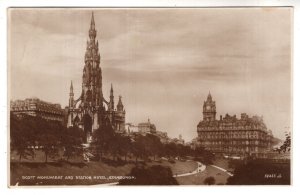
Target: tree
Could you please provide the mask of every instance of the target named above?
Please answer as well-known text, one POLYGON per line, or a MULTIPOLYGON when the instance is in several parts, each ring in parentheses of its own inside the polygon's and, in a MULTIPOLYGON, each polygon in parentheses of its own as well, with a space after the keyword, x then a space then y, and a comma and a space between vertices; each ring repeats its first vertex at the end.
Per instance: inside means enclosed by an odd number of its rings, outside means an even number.
POLYGON ((57 157, 58 156, 59 148, 61 142, 62 132, 63 127, 61 123, 57 122, 52 122, 41 119, 40 119, 38 123, 37 122, 38 127, 37 132, 38 130, 37 136, 37 140, 38 144, 41 148, 45 155, 45 162, 48 162, 48 157, 53 158, 57 157))
POLYGON ((189 156, 193 155, 193 151, 194 152, 191 148, 191 147, 186 145, 185 147, 184 145, 182 156, 188 156, 191 155, 189 156))
POLYGON ((135 157, 135 162, 137 163, 139 157, 142 157, 142 153, 144 149, 142 148, 144 148, 143 145, 142 139, 141 137, 143 136, 139 136, 132 142, 131 147, 131 151, 135 157))
POLYGON ((212 164, 213 161, 215 157, 214 154, 209 151, 205 150, 203 147, 196 147, 194 152, 195 156, 195 158, 202 162, 202 163, 207 164, 212 164))
POLYGON ((211 176, 209 177, 208 177, 204 180, 204 184, 207 185, 214 185, 215 183, 215 178, 211 176))
POLYGON ((127 157, 128 153, 132 152, 131 151, 131 147, 132 149, 131 144, 132 144, 130 138, 127 136, 121 136, 119 140, 120 142, 120 144, 118 145, 120 148, 120 154, 124 156, 124 160, 127 161, 127 157))
POLYGON ((165 144, 164 151, 165 149, 165 153, 169 158, 171 157, 175 157, 177 154, 177 148, 176 144, 171 142, 172 143, 169 143, 165 144))
POLYGON ((159 138, 156 136, 151 134, 147 134, 145 137, 146 140, 145 143, 146 150, 149 155, 153 156, 154 161, 156 157, 156 156, 160 154, 161 149, 163 148, 159 138))
POLYGON ((140 156, 145 160, 148 160, 149 156, 153 156, 154 161, 157 154, 158 155, 161 149, 162 149, 162 145, 159 138, 157 136, 150 134, 145 135, 147 136, 138 136, 136 139, 136 147, 138 147, 138 151, 140 152, 140 156))
POLYGON ((272 149, 275 151, 279 153, 280 154, 281 152, 286 153, 286 152, 290 152, 291 148, 291 136, 290 132, 285 132, 285 138, 286 136, 284 143, 279 147, 272 149))
POLYGON ((22 158, 28 159, 26 158, 30 157, 34 157, 34 148, 33 150, 34 144, 34 130, 33 128, 34 118, 30 117, 25 117, 26 119, 17 117, 13 114, 11 114, 10 117, 10 129, 11 149, 12 151, 16 151, 18 156, 19 156, 19 160, 21 163, 22 158))
POLYGON ((194 154, 195 158, 200 157, 203 155, 205 150, 204 147, 196 147, 194 151, 194 154))
POLYGON ((82 147, 83 141, 85 138, 84 132, 82 130, 75 126, 75 127, 64 128, 62 136, 62 147, 64 148, 64 152, 63 157, 64 155, 67 159, 68 162, 69 158, 75 157, 77 156, 81 156, 83 152, 83 148, 82 147))
POLYGON ((96 156, 99 157, 99 160, 102 160, 103 153, 109 150, 111 147, 113 140, 114 135, 114 131, 108 120, 109 119, 103 119, 104 121, 103 126, 102 126, 95 131, 94 130, 93 137, 92 146, 94 147, 96 152, 96 156))
POLYGON ((285 137, 286 135, 286 138, 284 142, 280 147, 280 151, 283 151, 284 153, 286 152, 290 152, 291 146, 291 136, 290 132, 286 132, 285 137))
POLYGON ((113 156, 113 160, 115 160, 117 156, 121 154, 123 150, 122 149, 121 142, 122 144, 122 139, 121 135, 115 133, 112 138, 110 142, 109 148, 112 155, 113 156))

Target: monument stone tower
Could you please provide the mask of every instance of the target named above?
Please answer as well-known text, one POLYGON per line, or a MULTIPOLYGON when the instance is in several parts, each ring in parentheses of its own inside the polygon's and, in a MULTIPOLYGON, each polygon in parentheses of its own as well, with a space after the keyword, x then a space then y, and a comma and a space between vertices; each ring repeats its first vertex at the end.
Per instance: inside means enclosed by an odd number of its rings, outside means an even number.
POLYGON ((85 133, 86 142, 90 142, 92 139, 92 132, 97 129, 101 128, 103 124, 109 122, 115 131, 117 126, 119 132, 125 131, 125 111, 122 106, 122 111, 118 110, 114 109, 114 98, 112 84, 111 86, 110 95, 110 99, 108 103, 103 96, 102 87, 102 71, 100 65, 100 57, 98 40, 96 40, 97 32, 95 26, 94 14, 92 12, 92 16, 89 30, 88 32, 89 38, 87 41, 86 49, 84 57, 84 64, 82 78, 82 89, 81 94, 79 98, 75 100, 74 97, 73 87, 73 83, 71 82, 69 97, 69 106, 65 109, 67 109, 68 116, 67 127, 73 126, 77 126, 83 129, 85 133))

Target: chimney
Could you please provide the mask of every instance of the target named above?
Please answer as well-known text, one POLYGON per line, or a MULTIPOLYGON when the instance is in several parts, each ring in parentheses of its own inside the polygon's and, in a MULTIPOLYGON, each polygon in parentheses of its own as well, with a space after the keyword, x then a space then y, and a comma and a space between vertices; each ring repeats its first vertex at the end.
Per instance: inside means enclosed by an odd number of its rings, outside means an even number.
POLYGON ((220 115, 220 121, 222 121, 222 115, 220 115))

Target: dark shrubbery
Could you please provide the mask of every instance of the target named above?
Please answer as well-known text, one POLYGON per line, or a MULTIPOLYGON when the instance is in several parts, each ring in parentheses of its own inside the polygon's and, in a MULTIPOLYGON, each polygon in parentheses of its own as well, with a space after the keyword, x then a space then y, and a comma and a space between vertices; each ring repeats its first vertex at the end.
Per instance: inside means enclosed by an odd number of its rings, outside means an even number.
POLYGON ((134 179, 128 179, 120 180, 119 184, 122 185, 178 185, 177 181, 176 180, 173 176, 171 169, 169 167, 165 167, 160 165, 157 165, 149 167, 143 166, 138 166, 134 167, 128 175, 134 177, 134 179))
POLYGON ((234 172, 234 176, 228 178, 227 184, 232 185, 290 185, 290 163, 281 164, 277 164, 269 162, 269 163, 265 161, 261 162, 257 160, 252 160, 245 164, 240 164, 242 165, 237 166, 234 172))
POLYGON ((214 177, 207 177, 206 179, 205 177, 204 184, 207 185, 214 185, 216 181, 214 177))

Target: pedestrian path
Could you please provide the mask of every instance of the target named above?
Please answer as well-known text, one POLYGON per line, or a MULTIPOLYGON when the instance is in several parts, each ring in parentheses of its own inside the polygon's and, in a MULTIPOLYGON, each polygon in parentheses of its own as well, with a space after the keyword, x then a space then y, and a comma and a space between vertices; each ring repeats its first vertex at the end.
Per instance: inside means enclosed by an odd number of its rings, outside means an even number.
POLYGON ((97 186, 108 186, 117 185, 120 183, 118 182, 111 182, 113 183, 109 183, 97 184, 97 186))
POLYGON ((206 168, 207 167, 203 164, 199 162, 197 162, 197 167, 194 171, 186 173, 180 174, 176 174, 172 176, 174 177, 181 177, 193 175, 204 171, 206 168))
MULTIPOLYGON (((199 162, 197 162, 197 167, 194 171, 186 173, 180 174, 176 174, 172 176, 174 177, 181 177, 193 175, 204 171, 206 168, 207 167, 203 164, 199 162)), ((120 183, 118 182, 112 182, 114 183, 110 183, 96 184, 99 186, 106 186, 117 185, 120 183)))
POLYGON ((220 170, 226 173, 230 176, 232 176, 234 175, 225 169, 220 167, 219 167, 215 165, 209 165, 220 170))

